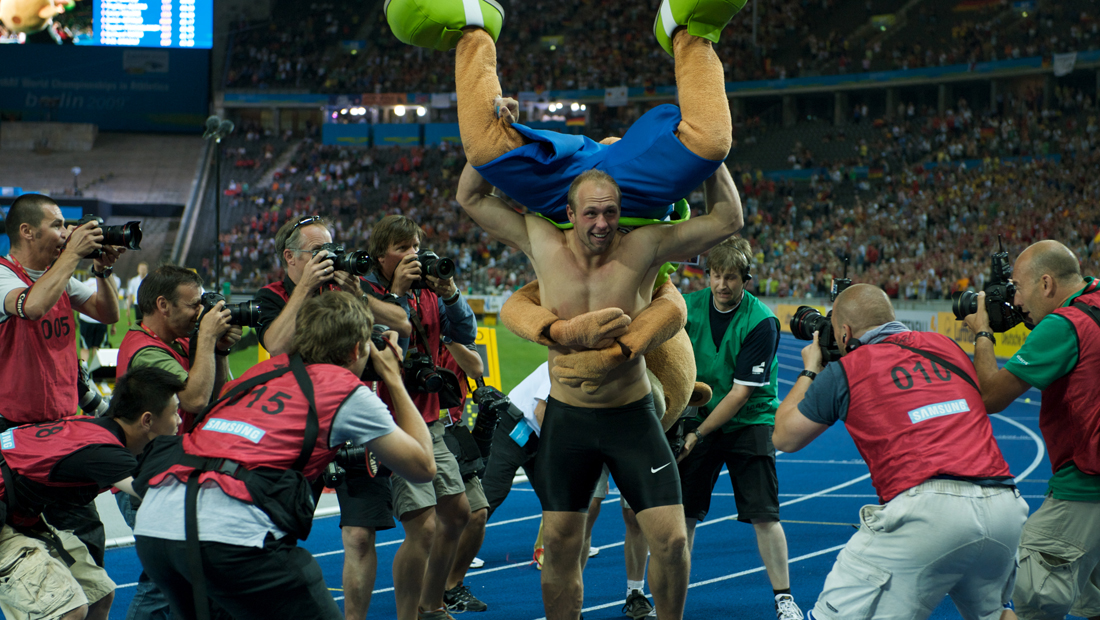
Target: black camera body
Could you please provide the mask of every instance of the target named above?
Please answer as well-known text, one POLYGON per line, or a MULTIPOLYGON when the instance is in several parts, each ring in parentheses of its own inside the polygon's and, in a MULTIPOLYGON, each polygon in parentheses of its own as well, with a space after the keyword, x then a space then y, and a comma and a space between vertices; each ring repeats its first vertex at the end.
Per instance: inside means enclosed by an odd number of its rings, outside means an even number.
MULTIPOLYGON (((991 277, 989 283, 983 288, 986 295, 985 305, 988 314, 990 327, 994 332, 1001 333, 1007 331, 1023 321, 1023 314, 1013 303, 1016 293, 1016 286, 1011 280, 1013 270, 1008 260, 1008 254, 1003 248, 1003 243, 999 237, 1000 251, 991 256, 991 277)), ((962 320, 967 316, 978 311, 978 295, 970 290, 953 294, 952 310, 957 320, 962 320)))
POLYGON ((494 432, 501 416, 507 414, 512 404, 507 396, 492 386, 481 386, 473 392, 472 397, 479 409, 471 433, 483 458, 488 458, 490 452, 494 432))
MULTIPOLYGON (((839 360, 841 356, 840 347, 832 328, 831 320, 832 310, 824 316, 814 308, 809 306, 800 306, 790 320, 789 326, 794 337, 801 340, 813 341, 813 332, 817 331, 819 346, 822 352, 823 364, 839 360)), ((830 302, 835 301, 836 297, 853 283, 846 276, 848 264, 845 258, 844 277, 838 279, 834 278, 830 293, 830 302)))
POLYGON ((444 380, 437 370, 432 358, 429 354, 414 350, 409 352, 402 364, 403 378, 406 388, 410 394, 417 393, 438 393, 443 387, 444 380))
MULTIPOLYGON (((383 334, 391 329, 387 325, 375 324, 372 329, 372 333, 370 339, 374 345, 376 350, 381 351, 387 347, 387 342, 383 334)), ((368 362, 360 378, 362 382, 373 382, 382 380, 375 370, 372 363, 368 362)))
MULTIPOLYGON (((96 215, 88 214, 81 218, 77 224, 81 226, 89 222, 96 222, 102 230, 104 238, 102 242, 103 246, 120 246, 130 250, 140 250, 140 243, 142 239, 142 233, 139 221, 132 221, 122 225, 104 226, 104 220, 96 215)), ((102 255, 102 250, 96 248, 84 258, 96 259, 102 255)))
POLYGON ((314 256, 319 251, 324 250, 328 252, 327 258, 332 259, 334 271, 343 271, 355 276, 365 276, 370 272, 374 264, 373 260, 366 251, 353 251, 349 252, 341 245, 331 242, 323 245, 313 252, 314 256))
POLYGON ((448 258, 441 258, 435 252, 428 250, 420 250, 417 255, 417 259, 421 266, 421 279, 414 281, 411 288, 416 289, 421 289, 426 287, 426 280, 423 276, 429 275, 444 280, 452 278, 456 274, 456 269, 454 261, 448 258))
POLYGON ((388 477, 392 472, 378 460, 376 456, 363 445, 355 446, 348 443, 338 449, 334 459, 328 465, 322 475, 326 487, 334 488, 342 484, 346 477, 346 470, 351 469, 365 470, 372 477, 388 477))
POLYGON ((250 300, 236 304, 230 304, 222 294, 212 292, 202 294, 201 300, 203 307, 203 315, 214 308, 218 302, 226 302, 225 308, 230 311, 230 324, 236 326, 258 327, 259 319, 260 304, 254 300, 250 300))

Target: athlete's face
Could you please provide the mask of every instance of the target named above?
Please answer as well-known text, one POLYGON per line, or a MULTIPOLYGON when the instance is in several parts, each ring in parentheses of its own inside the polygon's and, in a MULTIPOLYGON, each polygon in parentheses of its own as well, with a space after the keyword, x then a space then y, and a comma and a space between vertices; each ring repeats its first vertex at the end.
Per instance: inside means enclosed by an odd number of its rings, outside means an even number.
POLYGON ((601 254, 610 249, 619 225, 620 211, 620 201, 618 193, 606 182, 592 181, 579 186, 576 196, 577 206, 575 210, 570 206, 567 210, 568 219, 574 224, 574 230, 578 241, 592 254, 601 254))
POLYGON ((723 273, 711 269, 710 274, 710 287, 716 308, 721 311, 727 311, 733 308, 741 301, 744 290, 744 281, 739 273, 723 273))
POLYGON ((201 288, 194 284, 181 284, 177 289, 178 298, 175 303, 166 302, 166 323, 174 338, 185 337, 197 327, 202 308, 201 301, 201 288))

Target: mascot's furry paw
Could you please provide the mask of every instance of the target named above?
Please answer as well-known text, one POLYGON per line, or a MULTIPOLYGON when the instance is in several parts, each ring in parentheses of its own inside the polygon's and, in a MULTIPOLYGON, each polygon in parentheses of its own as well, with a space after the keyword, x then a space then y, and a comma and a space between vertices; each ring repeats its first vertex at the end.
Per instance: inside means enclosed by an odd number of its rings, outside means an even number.
POLYGON ((453 49, 462 35, 462 29, 471 26, 482 27, 497 41, 504 19, 504 9, 494 0, 387 0, 384 6, 385 15, 393 33, 398 39, 407 44, 443 51, 453 49))
POLYGON ((514 99, 501 97, 497 96, 493 101, 496 111, 497 117, 503 120, 506 124, 510 125, 518 121, 519 115, 519 110, 518 101, 514 99))
POLYGON ((602 349, 584 350, 556 357, 551 373, 560 383, 570 387, 580 387, 587 393, 591 394, 596 392, 610 371, 627 360, 618 343, 602 349))
MULTIPOLYGON (((552 340, 560 345, 571 348, 600 349, 614 345, 614 339, 626 334, 632 319, 619 308, 607 308, 586 313, 567 320, 558 320, 549 327, 549 334, 552 340)), ((620 348, 615 344, 615 349, 620 348)))

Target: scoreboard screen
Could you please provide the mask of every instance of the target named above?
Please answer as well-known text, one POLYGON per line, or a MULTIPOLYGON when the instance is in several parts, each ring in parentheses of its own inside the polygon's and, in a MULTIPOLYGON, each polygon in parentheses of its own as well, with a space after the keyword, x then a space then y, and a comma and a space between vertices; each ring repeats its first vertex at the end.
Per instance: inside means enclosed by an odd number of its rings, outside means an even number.
POLYGON ((86 42, 93 45, 174 48, 211 48, 213 36, 213 0, 93 0, 93 25, 91 41, 86 42))

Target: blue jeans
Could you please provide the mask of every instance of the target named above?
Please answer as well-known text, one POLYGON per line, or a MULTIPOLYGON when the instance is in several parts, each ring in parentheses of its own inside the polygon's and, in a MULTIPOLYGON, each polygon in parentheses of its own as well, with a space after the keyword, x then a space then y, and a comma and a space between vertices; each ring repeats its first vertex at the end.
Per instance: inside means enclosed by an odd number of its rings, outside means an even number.
MULTIPOLYGON (((169 605, 166 597, 144 571, 140 574, 134 596, 127 611, 126 620, 169 620, 171 616, 169 605)), ((133 529, 134 526, 136 510, 135 501, 139 507, 141 502, 126 493, 117 493, 115 498, 125 522, 133 529)))

